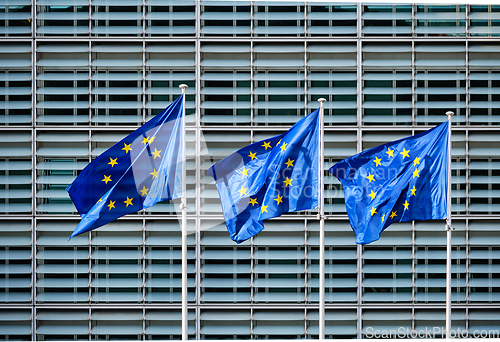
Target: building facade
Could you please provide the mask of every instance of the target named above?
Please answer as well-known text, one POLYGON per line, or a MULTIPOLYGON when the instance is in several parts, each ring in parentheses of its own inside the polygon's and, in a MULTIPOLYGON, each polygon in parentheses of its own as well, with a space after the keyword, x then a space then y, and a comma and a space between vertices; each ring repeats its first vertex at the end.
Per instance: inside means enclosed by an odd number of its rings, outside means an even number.
MULTIPOLYGON (((452 336, 463 331, 476 334, 498 328, 500 296, 500 6, 345 3, 302 1, 106 0, 2 0, 0 8, 0 339, 35 340, 179 339, 181 335, 181 233, 175 203, 164 202, 67 241, 80 219, 65 189, 88 162, 164 108, 180 94, 179 84, 187 83, 188 225, 189 336, 194 339, 219 339, 318 338, 319 226, 315 211, 293 213, 265 222, 265 230, 240 246, 232 242, 225 231, 216 187, 206 171, 212 164, 245 145, 284 132, 302 116, 317 108, 319 97, 325 97, 325 168, 344 158, 376 145, 421 132, 446 120, 445 111, 453 110, 452 157, 452 208, 453 219, 452 288, 452 336)), ((341 186, 325 169, 326 338, 362 338, 379 331, 418 332, 445 327, 445 223, 440 221, 412 222, 392 225, 377 243, 357 247, 345 211, 341 186)))

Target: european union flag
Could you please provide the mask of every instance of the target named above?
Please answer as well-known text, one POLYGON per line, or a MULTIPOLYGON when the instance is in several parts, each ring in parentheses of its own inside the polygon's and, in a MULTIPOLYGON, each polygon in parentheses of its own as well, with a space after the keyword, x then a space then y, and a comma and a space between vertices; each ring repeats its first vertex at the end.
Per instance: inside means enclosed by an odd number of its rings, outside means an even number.
POLYGON ((71 237, 95 229, 120 217, 152 206, 158 202, 178 198, 182 193, 182 170, 183 96, 180 97, 159 114, 138 129, 104 152, 83 169, 77 178, 66 189, 82 218, 71 237))
POLYGON ((356 235, 356 244, 366 244, 378 240, 382 231, 395 222, 405 222, 415 220, 433 220, 446 218, 447 214, 448 154, 448 120, 440 125, 417 135, 392 142, 370 149, 341 161, 328 170, 337 177, 343 185, 346 208, 350 223, 356 235))
POLYGON ((207 173, 215 179, 223 210, 223 214, 230 237, 238 243, 245 241, 264 229, 263 220, 277 217, 285 213, 316 208, 318 204, 318 174, 319 109, 300 120, 286 132, 280 135, 254 143, 241 149, 212 166, 207 173))

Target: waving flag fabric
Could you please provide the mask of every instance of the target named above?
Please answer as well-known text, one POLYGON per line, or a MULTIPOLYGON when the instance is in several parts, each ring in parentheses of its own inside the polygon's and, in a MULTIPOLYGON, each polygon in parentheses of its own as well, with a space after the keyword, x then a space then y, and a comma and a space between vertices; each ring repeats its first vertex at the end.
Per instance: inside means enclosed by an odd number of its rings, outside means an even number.
POLYGON ((382 145, 368 150, 343 160, 331 167, 329 171, 337 177, 343 185, 346 208, 350 223, 356 235, 356 244, 366 244, 378 240, 382 231, 395 222, 403 222, 415 220, 430 220, 443 219, 447 217, 448 151, 448 120, 442 124, 420 134, 382 145))
POLYGON ((208 171, 208 175, 212 176, 215 180, 221 201, 225 222, 231 238, 238 243, 245 241, 264 229, 263 220, 277 217, 285 213, 316 208, 318 204, 318 172, 319 109, 300 120, 288 131, 280 135, 254 143, 241 149, 212 166, 208 171))
POLYGON ((181 95, 176 101, 141 127, 104 152, 89 164, 66 189, 82 218, 71 237, 95 229, 120 217, 152 206, 157 202, 180 197, 182 192, 182 156, 183 104, 181 95))

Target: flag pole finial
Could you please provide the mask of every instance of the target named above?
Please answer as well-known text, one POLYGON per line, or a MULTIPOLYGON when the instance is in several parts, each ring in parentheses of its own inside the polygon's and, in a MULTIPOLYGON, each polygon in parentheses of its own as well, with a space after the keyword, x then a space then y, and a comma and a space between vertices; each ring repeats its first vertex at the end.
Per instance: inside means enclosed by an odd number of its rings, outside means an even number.
POLYGON ((448 111, 444 114, 448 116, 449 116, 449 117, 454 115, 454 112, 450 111, 448 111))
POLYGON ((320 104, 322 104, 327 101, 325 98, 320 98, 316 101, 320 102, 320 104))

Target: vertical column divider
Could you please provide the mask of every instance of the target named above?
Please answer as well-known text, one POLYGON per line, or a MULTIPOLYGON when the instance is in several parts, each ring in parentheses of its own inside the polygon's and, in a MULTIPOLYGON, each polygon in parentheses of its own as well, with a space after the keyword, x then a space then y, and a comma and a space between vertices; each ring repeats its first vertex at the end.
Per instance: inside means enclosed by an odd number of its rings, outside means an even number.
POLYGON ((196 0, 195 5, 196 34, 195 59, 195 145, 195 165, 196 173, 195 177, 196 181, 195 188, 195 213, 196 217, 195 222, 195 284, 195 335, 197 340, 201 339, 201 311, 200 307, 201 301, 201 220, 199 216, 201 215, 201 188, 202 184, 201 180, 202 176, 201 169, 201 140, 203 136, 201 125, 201 2, 196 0))
POLYGON ((146 301, 147 292, 146 285, 147 278, 146 277, 146 265, 147 267, 146 260, 146 250, 147 252, 146 243, 146 221, 145 216, 143 211, 141 222, 142 220, 142 287, 143 297, 142 299, 143 303, 143 307, 145 307, 146 301))
POLYGON ((411 254, 411 295, 412 293, 411 299, 412 303, 415 304, 416 298, 416 291, 415 287, 416 281, 415 276, 416 264, 415 266, 416 260, 416 245, 415 247, 416 236, 415 221, 412 221, 411 224, 412 228, 411 229, 411 237, 412 241, 411 254))
MULTIPOLYGON (((469 132, 467 129, 465 132, 465 171, 466 169, 465 178, 465 214, 469 216, 469 172, 468 172, 470 164, 469 159, 469 132)), ((465 258, 466 262, 465 267, 465 276, 466 274, 465 283, 465 299, 466 303, 469 303, 469 298, 470 294, 469 289, 469 251, 470 247, 469 242, 469 219, 466 219, 465 226, 465 249, 465 258)))
POLYGON ((415 124, 416 112, 415 114, 416 95, 415 91, 416 85, 416 81, 415 76, 416 78, 415 63, 415 44, 414 40, 412 40, 411 45, 411 122, 413 127, 415 124))
MULTIPOLYGON (((255 106, 254 94, 255 90, 254 81, 254 1, 252 0, 250 2, 250 143, 253 143, 254 130, 255 110, 254 106, 255 106)), ((255 252, 254 237, 252 236, 250 240, 250 333, 252 340, 254 337, 254 331, 253 327, 254 323, 253 316, 253 308, 255 292, 255 276, 254 272, 255 268, 255 252)))
MULTIPOLYGON (((362 22, 362 4, 357 2, 357 64, 356 62, 357 70, 357 153, 361 152, 362 147, 361 142, 362 130, 361 132, 362 122, 362 108, 363 100, 362 85, 362 44, 361 36, 362 22)), ((357 337, 359 340, 362 336, 362 309, 361 307, 362 301, 362 248, 361 244, 356 246, 357 252, 357 304, 358 308, 357 313, 357 337)))
POLYGON ((146 91, 146 43, 144 38, 143 37, 142 44, 142 97, 142 121, 143 125, 147 120, 146 119, 147 115, 146 104, 146 96, 147 98, 146 91))
POLYGON ((36 145, 37 141, 36 122, 36 113, 37 109, 36 100, 37 74, 36 61, 37 57, 36 50, 37 52, 36 46, 37 42, 36 37, 36 9, 35 0, 32 0, 32 21, 31 58, 31 142, 31 185, 31 217, 30 221, 31 237, 31 336, 33 341, 36 341, 36 273, 37 267, 36 262, 37 252, 36 235, 37 231, 36 226, 37 223, 36 218, 36 145))
POLYGON ((195 237, 195 285, 195 333, 196 339, 201 339, 201 330, 200 318, 201 314, 200 306, 201 300, 201 220, 199 216, 201 213, 201 150, 201 141, 202 136, 201 123, 201 0, 195 0, 195 7, 195 87, 194 91, 195 103, 195 115, 194 119, 195 133, 195 177, 195 227, 194 231, 195 237))
POLYGON ((469 77, 470 68, 469 70, 469 42, 467 39, 465 42, 465 114, 465 125, 467 126, 469 125, 470 115, 470 107, 469 109, 470 101, 469 96, 470 92, 469 77))
POLYGON ((254 123, 254 115, 255 117, 254 110, 254 59, 254 44, 253 39, 251 39, 250 44, 250 97, 250 126, 253 127, 254 123))

